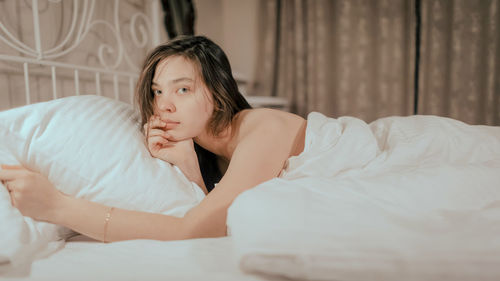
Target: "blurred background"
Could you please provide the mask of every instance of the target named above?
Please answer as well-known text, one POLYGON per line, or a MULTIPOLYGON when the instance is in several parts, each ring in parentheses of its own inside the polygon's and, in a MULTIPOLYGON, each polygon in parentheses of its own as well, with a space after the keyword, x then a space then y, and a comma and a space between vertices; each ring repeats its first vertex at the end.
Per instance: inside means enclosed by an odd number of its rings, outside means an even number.
POLYGON ((261 0, 238 1, 223 0, 194 1, 198 14, 195 32, 211 37, 226 50, 235 70, 248 80, 248 92, 252 95, 264 95, 284 97, 291 103, 291 110, 303 115, 311 111, 319 111, 333 117, 347 115, 359 117, 368 122, 381 117, 391 115, 432 114, 451 117, 473 124, 500 125, 500 2, 493 0, 261 0))
MULTIPOLYGON (((220 45, 228 55, 242 92, 254 100, 256 104, 271 106, 306 116, 308 112, 318 111, 332 117, 354 116, 369 122, 382 117, 394 115, 430 114, 455 118, 471 124, 500 125, 500 0, 147 0, 93 1, 93 10, 85 6, 88 1, 38 1, 41 23, 42 47, 63 41, 68 30, 72 30, 73 14, 92 13, 93 20, 88 19, 89 33, 82 32, 80 37, 95 38, 60 56, 61 60, 103 66, 110 69, 138 72, 142 59, 155 44, 142 44, 145 34, 150 34, 156 42, 162 42, 181 34, 205 35, 220 45), (111 41, 123 41, 123 52, 112 46, 111 41), (148 16, 135 17, 136 10, 145 12, 148 16), (97 40, 105 40, 105 45, 93 46, 97 40), (96 49, 97 53, 89 55, 85 52, 90 49, 96 49), (111 30, 118 31, 119 36, 107 34, 111 30), (107 18, 111 18, 111 24, 102 23, 107 18), (123 22, 113 22, 118 16, 123 22), (158 13, 151 16, 152 9, 158 13)), ((33 38, 34 28, 29 19, 32 13, 33 1, 0 0, 0 20, 2 27, 30 46, 36 45, 33 38)), ((2 63, 0 74, 0 87, 8 91, 0 96, 3 109, 22 104, 23 95, 11 95, 23 87, 23 75, 10 63, 2 63)), ((49 76, 40 75, 35 82, 30 84, 34 101, 44 101, 43 87, 50 88, 49 76)), ((92 74, 82 72, 78 74, 80 92, 95 93, 92 74)), ((103 73, 101 80, 104 95, 112 91, 113 83, 125 89, 130 81, 109 78, 103 73)), ((73 77, 59 69, 56 88, 64 95, 66 81, 73 82, 73 77)), ((0 53, 25 56, 1 40, 0 53)), ((30 73, 42 72, 43 66, 36 66, 30 73)), ((78 30, 79 17, 73 29, 78 30)), ((72 47, 62 46, 60 52, 72 47)))

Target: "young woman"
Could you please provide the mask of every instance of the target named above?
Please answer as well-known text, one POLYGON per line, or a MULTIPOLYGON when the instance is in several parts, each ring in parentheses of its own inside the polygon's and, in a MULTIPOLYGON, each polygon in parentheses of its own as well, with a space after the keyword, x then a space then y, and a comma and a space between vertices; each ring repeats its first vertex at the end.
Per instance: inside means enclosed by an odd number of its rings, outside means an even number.
POLYGON ((62 225, 93 238, 107 242, 134 239, 174 240, 207 237, 217 237, 226 235, 226 215, 228 207, 240 193, 279 175, 289 157, 299 155, 304 149, 306 121, 297 115, 272 109, 252 109, 238 91, 226 56, 220 47, 205 37, 195 36, 177 39, 156 48, 147 58, 138 82, 136 94, 141 111, 143 125, 148 147, 153 156, 178 166, 190 180, 196 182, 207 195, 200 204, 192 209, 182 218, 164 215, 113 208, 81 199, 72 198, 57 191, 45 177, 20 167, 8 167, 0 172, 0 178, 9 190, 13 204, 25 215, 40 220, 62 225))

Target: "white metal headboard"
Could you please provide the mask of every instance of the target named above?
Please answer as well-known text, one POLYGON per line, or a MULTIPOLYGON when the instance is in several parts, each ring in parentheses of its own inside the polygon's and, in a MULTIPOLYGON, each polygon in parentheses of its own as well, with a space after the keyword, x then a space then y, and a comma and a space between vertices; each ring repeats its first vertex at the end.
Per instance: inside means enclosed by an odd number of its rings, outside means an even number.
POLYGON ((8 0, 0 2, 0 79, 0 96, 2 104, 0 110, 20 105, 19 100, 21 82, 19 81, 22 75, 24 94, 24 104, 71 95, 89 94, 106 95, 132 103, 134 90, 140 66, 147 52, 162 41, 159 27, 160 21, 159 13, 160 9, 158 0, 116 0, 112 1, 80 0, 35 0, 27 1, 8 0), (58 35, 54 35, 55 30, 59 30, 58 35), (28 14, 32 20, 27 19, 28 14))

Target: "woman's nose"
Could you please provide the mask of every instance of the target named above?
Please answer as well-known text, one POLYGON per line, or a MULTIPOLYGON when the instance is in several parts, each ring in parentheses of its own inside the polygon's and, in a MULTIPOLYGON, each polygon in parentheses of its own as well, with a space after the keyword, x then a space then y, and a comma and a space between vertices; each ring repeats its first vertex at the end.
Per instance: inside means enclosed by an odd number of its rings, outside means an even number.
POLYGON ((157 106, 160 111, 173 112, 175 112, 176 108, 174 104, 174 101, 167 95, 162 95, 157 101, 157 106))

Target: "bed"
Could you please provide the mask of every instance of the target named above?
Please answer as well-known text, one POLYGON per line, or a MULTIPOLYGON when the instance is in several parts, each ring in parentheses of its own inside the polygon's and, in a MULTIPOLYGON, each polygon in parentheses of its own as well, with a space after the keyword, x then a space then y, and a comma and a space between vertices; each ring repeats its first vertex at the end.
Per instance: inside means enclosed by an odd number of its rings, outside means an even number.
MULTIPOLYGON (((57 226, 25 218, 11 206, 7 191, 0 185, 0 279, 6 280, 377 280, 500 280, 500 127, 471 126, 455 120, 432 116, 386 117, 368 124, 354 117, 325 118, 313 113, 309 118, 304 155, 290 159, 282 176, 264 183, 238 196, 227 212, 228 237, 179 241, 136 240, 111 243, 102 243, 57 226), (318 177, 317 172, 327 170, 329 177, 318 177), (328 135, 327 141, 316 137, 323 134, 328 135)), ((175 167, 151 157, 144 146, 133 101, 133 89, 141 59, 152 46, 161 42, 157 1, 34 1, 1 1, 0 83, 6 91, 0 92, 0 163, 5 164, 21 164, 44 174, 62 191, 71 195, 119 207, 181 216, 203 199, 204 194, 175 167), (29 30, 20 32, 6 13, 31 17, 29 30), (60 35, 47 39, 45 24, 61 26, 60 35), (71 16, 61 22, 53 18, 52 13, 66 13, 71 16)))
POLYGON ((108 244, 104 244, 82 237, 78 237, 65 244, 65 248, 53 255, 32 264, 28 280, 99 280, 103 279, 110 280, 267 280, 243 273, 239 270, 231 250, 231 243, 230 238, 212 239, 200 239, 189 241, 181 241, 163 242, 142 240, 138 241, 128 241, 108 244))
MULTIPOLYGON (((159 1, 1 1, 0 6, 0 85, 5 91, 0 92, 0 110, 2 114, 2 135, 0 147, 0 163, 25 164, 45 173, 57 182, 75 182, 75 173, 81 178, 81 171, 68 171, 70 165, 75 166, 80 156, 64 159, 59 170, 53 167, 63 159, 54 158, 44 163, 23 154, 23 148, 10 146, 14 133, 7 127, 16 122, 25 129, 16 128, 16 132, 28 129, 33 132, 44 126, 49 139, 45 144, 40 136, 35 141, 31 136, 15 135, 16 140, 26 136, 34 149, 47 157, 61 154, 61 143, 81 133, 83 129, 65 135, 46 128, 57 123, 66 127, 69 119, 89 125, 88 131, 105 131, 102 127, 96 130, 96 126, 119 121, 121 113, 127 134, 136 130, 138 118, 133 108, 133 92, 141 63, 148 51, 165 39, 162 32, 159 1), (68 108, 72 96, 82 111, 95 107, 93 112, 84 116, 68 116, 75 108, 68 108), (66 110, 50 101, 63 101, 66 110), (14 115, 11 109, 19 110, 14 115), (51 110, 45 103, 51 103, 51 110), (95 116, 100 109, 102 114, 95 116), (35 126, 27 128, 30 123, 35 126)), ((162 242, 145 240, 105 244, 67 230, 23 218, 8 205, 3 186, 1 186, 2 203, 0 209, 1 224, 0 253, 0 279, 5 280, 102 280, 268 280, 241 271, 234 255, 231 238, 162 242)), ((169 202, 157 204, 154 210, 180 216, 204 196, 166 163, 148 162, 149 170, 165 169, 168 175, 163 174, 158 180, 168 181, 171 186, 183 186, 186 190, 168 190, 164 193, 176 194, 175 198, 154 192, 154 196, 159 196, 169 202)), ((102 160, 110 161, 110 146, 105 147, 98 141, 104 137, 99 133, 90 142, 94 157, 86 153, 85 161, 97 160, 91 165, 78 164, 93 174, 102 160)), ((134 191, 121 200, 130 202, 128 208, 147 210, 141 200, 152 203, 152 198, 146 198, 134 191)), ((266 104, 276 107, 285 105, 284 101, 255 98, 254 105, 266 104)), ((90 135, 85 132, 86 143, 78 142, 72 149, 66 146, 63 151, 81 151, 89 142, 90 135)), ((101 193, 101 198, 92 198, 117 206, 117 200, 106 201, 113 197, 101 193)), ((103 175, 84 179, 101 182, 103 175)), ((127 143, 139 141, 140 135, 135 134, 127 143)), ((96 193, 95 185, 93 190, 82 190, 79 194, 96 193)), ((114 186, 126 184, 126 179, 118 183, 112 179, 114 186)), ((123 152, 114 163, 123 163, 123 152)), ((154 183, 139 179, 143 183, 154 183)))

